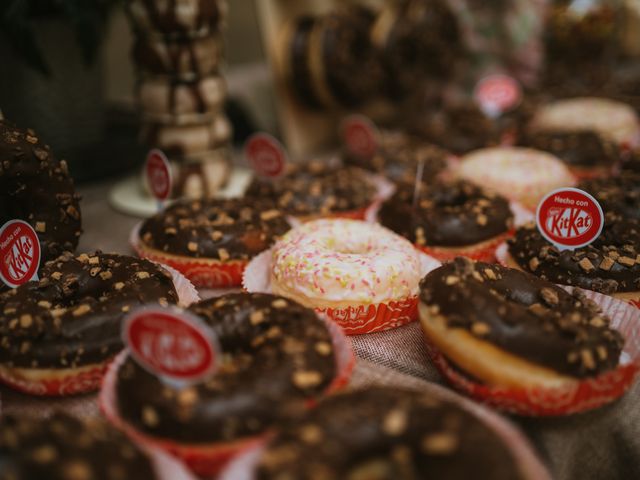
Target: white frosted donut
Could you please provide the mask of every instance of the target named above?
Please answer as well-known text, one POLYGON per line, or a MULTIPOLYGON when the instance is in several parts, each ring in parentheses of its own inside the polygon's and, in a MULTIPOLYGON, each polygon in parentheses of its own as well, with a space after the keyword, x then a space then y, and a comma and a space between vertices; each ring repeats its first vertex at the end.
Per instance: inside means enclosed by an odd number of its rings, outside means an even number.
POLYGON ((416 296, 421 275, 420 256, 410 242, 380 225, 353 220, 339 219, 324 219, 306 223, 288 232, 273 248, 271 282, 273 292, 293 299, 306 306, 316 308, 343 308, 360 305, 376 304, 416 296))
POLYGON ((512 200, 518 201, 529 208, 534 209, 545 194, 555 189, 575 185, 576 180, 564 163, 552 154, 537 150, 519 147, 495 147, 476 150, 462 157, 457 172, 457 176, 472 182, 484 188, 491 190, 512 200))
POLYGON ((563 132, 571 132, 584 130, 593 131, 618 144, 634 144, 637 140, 639 125, 638 117, 632 107, 623 103, 608 99, 593 97, 579 97, 555 101, 543 106, 535 113, 530 125, 531 131, 557 130, 563 132))

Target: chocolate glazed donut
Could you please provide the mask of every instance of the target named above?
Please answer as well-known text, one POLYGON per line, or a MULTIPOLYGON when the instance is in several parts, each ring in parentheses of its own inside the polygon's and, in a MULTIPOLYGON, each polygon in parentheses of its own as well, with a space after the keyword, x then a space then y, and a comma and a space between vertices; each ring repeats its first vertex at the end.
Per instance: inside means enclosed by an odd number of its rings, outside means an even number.
POLYGON ((426 336, 449 358, 461 368, 477 378, 491 384, 523 386, 561 384, 567 381, 593 376, 617 367, 624 340, 619 333, 609 327, 609 319, 602 315, 596 304, 577 293, 571 294, 549 282, 522 271, 491 264, 471 261, 460 257, 428 274, 420 284, 420 316, 426 336))
POLYGON ((192 257, 209 258, 224 260, 247 260, 270 247, 277 237, 291 229, 283 214, 267 202, 262 202, 259 209, 254 208, 256 202, 246 199, 225 199, 227 200, 189 201, 179 201, 144 222, 139 233, 144 245, 162 252, 192 257))
POLYGON ((520 227, 516 232, 515 237, 509 240, 509 260, 515 266, 552 282, 574 286, 616 296, 640 290, 640 264, 638 260, 640 252, 640 222, 631 218, 624 218, 619 213, 608 212, 605 217, 605 223, 601 235, 590 245, 573 250, 559 251, 540 234, 534 223, 520 227))
POLYGON ((216 334, 222 350, 221 364, 217 372, 201 383, 187 388, 177 389, 164 384, 129 358, 119 370, 117 384, 118 409, 123 418, 142 431, 153 436, 191 444, 227 441, 263 433, 294 408, 301 406, 305 400, 320 395, 334 378, 336 369, 330 333, 314 312, 284 298, 270 295, 238 293, 203 301, 190 307, 189 311, 200 317, 216 334))
POLYGON ((537 131, 525 133, 520 143, 525 146, 532 148, 549 152, 558 157, 571 167, 582 168, 592 168, 596 167, 609 168, 616 164, 620 157, 621 152, 615 143, 606 139, 594 132, 590 131, 562 132, 558 131, 537 131))
POLYGON ((449 479, 464 479, 481 477, 495 480, 520 479, 524 477, 502 440, 476 417, 452 403, 409 390, 375 387, 329 397, 304 417, 286 423, 260 456, 255 477, 260 480, 293 479, 306 480, 319 479, 339 479, 414 480, 420 478, 449 479))
POLYGON ((149 261, 121 255, 96 253, 92 255, 82 254, 76 257, 68 252, 44 265, 39 282, 29 282, 13 290, 0 294, 0 363, 3 369, 73 369, 88 365, 101 364, 123 348, 120 334, 122 317, 131 309, 149 303, 158 302, 165 305, 178 302, 177 295, 170 274, 149 261))
POLYGON ((640 172, 626 172, 620 176, 604 178, 600 179, 586 180, 580 183, 577 188, 587 191, 595 197, 605 212, 611 211, 620 214, 623 218, 632 219, 640 221, 640 172))
POLYGON ((126 437, 104 422, 93 420, 85 423, 63 412, 57 412, 50 418, 39 418, 4 415, 0 422, 0 480, 110 480, 121 479, 152 480, 157 479, 151 459, 126 437))
POLYGON ((79 197, 76 193, 65 160, 59 161, 52 153, 49 146, 43 144, 32 130, 22 130, 5 121, 0 120, 0 226, 12 219, 21 219, 32 225, 36 231, 41 244, 42 263, 56 257, 66 250, 75 251, 81 231, 81 217, 79 203, 79 197))
POLYGON ((436 182, 432 184, 423 184, 420 189, 418 201, 414 203, 415 185, 407 184, 399 185, 391 199, 384 203, 379 213, 380 223, 418 245, 450 247, 473 245, 507 232, 511 226, 513 218, 508 201, 502 197, 484 190, 468 182, 457 181, 455 182, 436 182))
POLYGON ((436 78, 443 79, 449 78, 455 70, 456 63, 461 58, 462 50, 461 36, 455 16, 444 2, 429 0, 405 0, 398 2, 388 2, 378 17, 371 33, 373 42, 381 52, 382 61, 384 66, 387 92, 391 98, 398 98, 414 91, 420 83, 425 84, 427 80, 436 78))

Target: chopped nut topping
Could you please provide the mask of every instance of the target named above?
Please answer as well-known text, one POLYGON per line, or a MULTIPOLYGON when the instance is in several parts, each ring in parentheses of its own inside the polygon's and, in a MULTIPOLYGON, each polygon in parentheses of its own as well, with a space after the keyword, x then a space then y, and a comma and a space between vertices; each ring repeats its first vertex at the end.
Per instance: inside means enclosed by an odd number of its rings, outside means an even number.
POLYGON ((458 445, 458 439, 453 434, 445 432, 428 435, 424 437, 421 444, 423 451, 429 454, 448 454, 454 451, 458 445))
POLYGON ((219 248, 221 249, 218 249, 218 254, 219 258, 221 261, 225 261, 229 259, 230 257, 230 256, 227 250, 223 248, 219 248))
POLYGON ((274 308, 278 309, 285 308, 289 305, 287 301, 283 299, 275 299, 271 304, 274 308))
POLYGON ((185 388, 179 392, 177 397, 178 403, 182 406, 190 406, 196 403, 198 399, 198 394, 197 389, 193 388, 185 388))
POLYGON ((545 316, 549 310, 545 307, 539 303, 536 303, 529 306, 528 309, 530 311, 535 315, 538 316, 545 316))
POLYGON ((198 244, 195 242, 189 242, 187 246, 187 249, 191 252, 197 252, 198 248, 198 244))
POLYGON ((33 323, 33 319, 31 315, 29 314, 24 314, 20 316, 20 326, 23 328, 29 328, 33 323))
POLYGON ((91 257, 89 257, 88 262, 91 265, 95 265, 99 264, 100 260, 99 257, 95 256, 91 257))
POLYGON ((596 368, 596 364, 593 355, 591 351, 587 349, 582 349, 580 352, 580 356, 584 367, 591 370, 596 368))
POLYGON ((536 257, 534 257, 530 259, 529 263, 529 267, 531 271, 535 271, 538 267, 540 263, 539 259, 536 257))
POLYGON ((211 232, 211 237, 213 241, 217 241, 223 238, 224 234, 220 231, 216 231, 218 230, 211 232))
POLYGON ((321 355, 326 356, 331 354, 333 350, 332 345, 327 342, 317 342, 314 347, 317 353, 321 355))
MULTIPOLYGON (((52 304, 49 302, 45 300, 41 300, 36 304, 39 306, 47 309, 51 308, 52 304)), ((6 311, 5 312, 6 314, 6 311)))
POLYGON ((94 477, 94 473, 92 471, 90 466, 86 462, 79 460, 73 460, 73 461, 66 463, 63 468, 64 474, 64 478, 71 480, 89 480, 94 477))
POLYGON ((445 281, 446 285, 450 285, 449 286, 459 283, 460 279, 459 277, 451 275, 450 275, 446 277, 445 281))
POLYGON ((99 275, 102 280, 108 280, 112 278, 112 272, 110 271, 103 271, 99 275))
POLYGON ((601 346, 596 347, 596 352, 600 360, 606 360, 608 356, 608 354, 607 350, 604 346, 600 345, 601 346))
POLYGON ((145 279, 150 278, 150 274, 148 272, 144 271, 141 271, 136 273, 136 277, 139 279, 145 279))
POLYGON ((91 268, 89 274, 90 272, 90 276, 93 277, 97 276, 97 274, 101 271, 101 267, 93 267, 95 268, 91 268))
POLYGON ((125 285, 123 282, 118 282, 114 284, 114 289, 118 291, 123 289, 125 285))
POLYGON ((158 415, 156 411, 153 407, 149 406, 145 406, 142 410, 142 420, 144 424, 148 426, 153 428, 159 424, 159 419, 158 415))
POLYGON ((292 377, 293 384, 299 388, 303 389, 318 386, 322 381, 322 376, 319 372, 315 371, 301 371, 295 371, 292 377))
POLYGON ((394 409, 389 412, 385 417, 383 421, 382 428, 385 433, 391 436, 397 436, 402 434, 406 429, 408 420, 406 412, 402 410, 398 409, 394 409))
POLYGON ((550 288, 545 287, 541 289, 540 294, 544 301, 547 305, 554 306, 559 304, 559 298, 557 292, 556 292, 550 288))
POLYGON ((635 263, 635 259, 628 257, 624 256, 617 258, 617 262, 625 266, 632 267, 635 263))
POLYGON ((605 271, 609 271, 615 263, 615 262, 616 261, 609 257, 604 257, 599 266, 599 268, 605 271))
POLYGON ((86 304, 81 304, 81 305, 75 308, 72 312, 73 316, 78 317, 87 313, 91 311, 91 309, 90 305, 86 304))
POLYGON ((488 217, 486 215, 482 214, 481 214, 476 217, 476 223, 481 226, 483 226, 487 225, 488 221, 488 217))
POLYGON ((281 214, 279 210, 273 209, 271 210, 265 211, 260 214, 260 218, 265 221, 268 221, 275 218, 279 217, 281 214))
POLYGON ((305 443, 312 444, 317 444, 321 442, 323 438, 323 433, 319 426, 313 425, 305 425, 300 432, 300 437, 305 443))
POLYGON ((599 316, 595 316, 597 317, 593 317, 590 321, 590 324, 593 326, 600 328, 600 327, 604 327, 606 324, 605 320, 601 317, 599 316))
POLYGON ((492 280, 496 280, 497 278, 495 272, 492 270, 487 268, 483 270, 483 272, 488 279, 492 280))
POLYGON ((31 457, 35 462, 44 464, 49 463, 57 458, 57 452, 53 445, 43 445, 38 447, 31 452, 31 457))
POLYGON ((36 232, 41 233, 45 233, 46 231, 46 222, 44 222, 38 221, 40 222, 36 222, 35 227, 36 232))
POLYGON ((62 276, 62 273, 60 272, 54 272, 51 274, 51 278, 53 278, 55 280, 60 280, 62 276))
POLYGON ((475 334, 480 336, 488 334, 490 331, 490 326, 483 322, 474 322, 471 327, 471 331, 475 334))
POLYGON ((255 311, 250 314, 250 322, 252 325, 256 325, 264 321, 264 315, 263 311, 259 310, 255 311))
POLYGON ((587 257, 584 258, 578 262, 578 265, 587 273, 595 269, 594 265, 592 263, 587 257))

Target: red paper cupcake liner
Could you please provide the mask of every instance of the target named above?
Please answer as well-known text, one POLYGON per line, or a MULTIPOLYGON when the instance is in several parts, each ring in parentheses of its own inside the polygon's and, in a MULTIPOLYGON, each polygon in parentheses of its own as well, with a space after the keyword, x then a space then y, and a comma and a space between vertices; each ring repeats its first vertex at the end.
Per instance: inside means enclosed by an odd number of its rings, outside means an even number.
POLYGON ((496 263, 495 253, 498 246, 514 235, 515 230, 511 230, 490 240, 483 242, 481 247, 471 247, 467 249, 460 249, 456 251, 452 251, 435 247, 415 245, 419 250, 428 255, 441 261, 449 261, 461 256, 467 257, 473 260, 491 263, 496 263))
MULTIPOLYGON (((317 312, 325 315, 339 325, 347 335, 354 335, 378 332, 396 328, 416 320, 417 316, 418 296, 411 296, 403 299, 365 305, 355 305, 344 308, 316 308, 317 312)), ((270 279, 272 250, 270 249, 255 257, 250 263, 245 272, 243 280, 243 287, 247 292, 268 293, 273 293, 271 288, 270 279)), ((420 255, 423 276, 441 265, 440 261, 427 255, 420 255)))
MULTIPOLYGON (((117 374, 118 370, 128 356, 127 351, 123 351, 116 358, 109 367, 103 380, 99 398, 100 409, 111 423, 126 434, 135 442, 145 448, 158 449, 170 454, 184 462, 193 472, 201 476, 215 476, 235 456, 265 441, 270 433, 245 438, 232 442, 223 442, 201 445, 189 445, 150 436, 139 431, 120 416, 117 405, 116 390, 117 374)), ((355 357, 349 341, 338 326, 329 320, 321 317, 326 322, 328 331, 331 335, 335 353, 336 367, 336 375, 323 395, 328 395, 336 392, 348 384, 355 364, 355 357)), ((311 408, 315 405, 315 400, 310 400, 305 403, 311 408)))
MULTIPOLYGON (((44 378, 37 381, 13 375, 6 371, 0 370, 0 382, 16 390, 29 395, 55 397, 76 395, 94 392, 100 389, 102 379, 112 359, 107 359, 103 362, 90 367, 80 367, 76 373, 70 368, 62 378, 44 378)), ((178 294, 178 300, 180 305, 185 307, 199 300, 198 293, 190 282, 181 274, 170 267, 162 265, 172 276, 174 286, 178 294)), ((59 375, 65 373, 65 370, 54 370, 59 375)))
POLYGON ((130 237, 130 245, 138 256, 152 261, 166 265, 178 271, 193 283, 196 287, 211 289, 237 287, 241 285, 243 272, 249 262, 244 260, 218 261, 211 259, 201 259, 177 256, 168 254, 164 256, 161 252, 147 250, 142 246, 139 234, 141 223, 132 230, 130 237))
POLYGON ((559 416, 580 413, 603 406, 621 397, 633 384, 640 372, 640 312, 623 301, 591 291, 580 290, 589 298, 596 302, 605 314, 612 318, 611 326, 620 332, 626 340, 622 357, 626 361, 615 369, 592 378, 575 382, 572 386, 565 388, 521 388, 489 386, 472 379, 453 366, 436 347, 426 340, 427 350, 434 364, 444 378, 458 390, 476 400, 501 410, 525 416, 559 416))
POLYGON ((397 301, 359 306, 340 309, 329 308, 315 310, 326 315, 340 326, 347 335, 354 335, 379 332, 395 328, 417 320, 417 313, 418 297, 414 296, 397 301))
POLYGON ((107 370, 110 359, 103 363, 99 364, 94 367, 85 369, 77 373, 71 371, 62 378, 41 379, 36 381, 11 375, 5 371, 0 371, 0 382, 19 392, 31 395, 55 397, 77 395, 97 391, 100 387, 104 375, 107 370))

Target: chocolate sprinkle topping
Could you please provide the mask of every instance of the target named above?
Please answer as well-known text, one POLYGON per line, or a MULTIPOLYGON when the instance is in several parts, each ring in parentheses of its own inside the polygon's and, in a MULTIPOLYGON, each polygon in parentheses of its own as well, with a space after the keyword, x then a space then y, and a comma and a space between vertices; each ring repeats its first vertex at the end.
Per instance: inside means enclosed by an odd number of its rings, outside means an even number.
POLYGON ((613 212, 618 214, 625 218, 640 220, 640 175, 628 172, 622 176, 588 180, 581 182, 577 187, 588 192, 594 196, 605 212, 613 212))
POLYGON ((300 407, 306 399, 316 397, 324 391, 335 376, 335 363, 330 333, 313 311, 281 297, 263 294, 237 293, 204 301, 190 307, 189 311, 197 315, 213 329, 221 345, 222 355, 218 371, 198 385, 181 389, 177 389, 165 384, 128 358, 118 373, 117 393, 119 408, 123 418, 144 432, 159 437, 190 443, 206 443, 231 440, 263 433, 293 409, 300 407))
POLYGON ((593 376, 617 367, 624 340, 620 334, 609 327, 609 319, 602 315, 597 305, 577 292, 571 294, 550 282, 542 280, 528 273, 494 264, 481 263, 460 257, 428 274, 420 284, 420 298, 426 305, 438 308, 438 313, 446 319, 449 328, 460 328, 508 352, 563 374, 580 378, 593 376), (455 278, 457 282, 451 283, 450 278, 455 278))
POLYGON ((76 248, 81 231, 81 217, 79 203, 79 197, 76 193, 65 160, 59 161, 53 154, 49 146, 42 143, 32 130, 22 130, 5 121, 0 120, 0 226, 11 219, 21 219, 32 225, 36 231, 42 247, 42 263, 56 257, 67 250, 72 251, 76 248))
POLYGON ((418 201, 414 204, 414 185, 408 184, 400 185, 392 198, 384 203, 379 213, 379 217, 382 224, 420 246, 442 246, 449 247, 470 245, 488 240, 509 230, 512 224, 513 216, 507 200, 500 196, 487 192, 471 183, 462 181, 454 182, 438 182, 431 184, 423 184, 420 190, 418 201))
POLYGON ((591 131, 579 131, 565 132, 548 130, 537 130, 524 135, 521 144, 532 148, 549 152, 562 160, 568 165, 576 167, 595 167, 599 166, 610 167, 620 159, 620 152, 616 144, 591 131))
POLYGON ((179 201, 145 221, 140 230, 140 237, 145 246, 164 252, 198 258, 209 258, 221 260, 247 260, 270 247, 276 238, 288 231, 290 227, 281 211, 267 201, 257 202, 250 199, 229 199, 220 200, 179 201))
POLYGON ((465 479, 475 477, 479 471, 482 477, 496 480, 524 478, 506 446, 496 434, 474 416, 456 405, 421 393, 398 389, 376 387, 330 397, 305 415, 284 425, 275 439, 270 442, 259 460, 256 477, 260 480, 291 478, 303 480, 322 479, 345 479, 410 480, 421 478, 465 479))
POLYGON ((48 419, 38 419, 14 416, 5 416, 0 421, 0 480, 110 480, 123 479, 152 480, 156 478, 152 464, 143 452, 131 441, 104 422, 96 421, 85 423, 59 411, 48 419))
POLYGON ((40 281, 27 283, 13 290, 0 294, 0 362, 7 367, 67 369, 105 361, 122 349, 121 332, 121 321, 126 313, 136 307, 151 303, 169 304, 177 302, 177 295, 170 274, 149 261, 121 255, 97 253, 89 255, 84 253, 76 257, 72 254, 66 253, 45 265, 41 273, 40 281))

